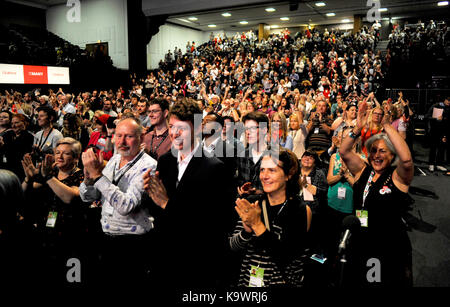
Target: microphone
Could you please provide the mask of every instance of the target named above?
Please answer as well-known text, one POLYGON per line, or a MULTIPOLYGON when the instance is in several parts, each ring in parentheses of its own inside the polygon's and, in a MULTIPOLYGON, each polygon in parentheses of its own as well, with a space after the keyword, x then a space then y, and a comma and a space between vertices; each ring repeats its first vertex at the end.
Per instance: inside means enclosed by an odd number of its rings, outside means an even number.
POLYGON ((359 219, 353 215, 349 215, 343 219, 342 225, 345 230, 344 234, 340 242, 338 252, 339 254, 346 249, 347 245, 352 233, 353 233, 357 232, 360 228, 361 225, 359 219))

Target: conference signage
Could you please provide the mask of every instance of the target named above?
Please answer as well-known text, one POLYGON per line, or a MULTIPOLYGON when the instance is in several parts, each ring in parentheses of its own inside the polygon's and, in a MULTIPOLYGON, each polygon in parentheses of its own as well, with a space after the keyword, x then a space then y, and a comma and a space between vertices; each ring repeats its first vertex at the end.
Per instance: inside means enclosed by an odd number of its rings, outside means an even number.
POLYGON ((70 84, 69 69, 68 67, 38 66, 26 65, 4 64, 0 64, 0 83, 13 84, 70 84))

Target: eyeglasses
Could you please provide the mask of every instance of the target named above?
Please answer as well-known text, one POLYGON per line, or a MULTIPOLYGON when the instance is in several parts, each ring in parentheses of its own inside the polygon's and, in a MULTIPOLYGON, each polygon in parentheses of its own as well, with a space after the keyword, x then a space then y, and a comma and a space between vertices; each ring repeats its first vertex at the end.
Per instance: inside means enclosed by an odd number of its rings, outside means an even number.
POLYGON ((155 114, 161 112, 161 110, 149 110, 150 115, 151 114, 155 114))
POLYGON ((255 132, 259 127, 255 126, 251 127, 245 127, 245 131, 255 132))

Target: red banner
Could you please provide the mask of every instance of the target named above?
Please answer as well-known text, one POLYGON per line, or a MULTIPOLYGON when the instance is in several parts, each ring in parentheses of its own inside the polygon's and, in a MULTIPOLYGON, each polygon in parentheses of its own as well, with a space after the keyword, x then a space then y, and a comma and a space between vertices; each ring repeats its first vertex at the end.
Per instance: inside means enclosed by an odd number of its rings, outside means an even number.
POLYGON ((31 65, 0 64, 0 83, 11 84, 70 84, 69 69, 68 67, 35 66, 31 65))
POLYGON ((48 84, 47 67, 43 66, 39 66, 23 65, 24 79, 24 83, 27 84, 48 84))

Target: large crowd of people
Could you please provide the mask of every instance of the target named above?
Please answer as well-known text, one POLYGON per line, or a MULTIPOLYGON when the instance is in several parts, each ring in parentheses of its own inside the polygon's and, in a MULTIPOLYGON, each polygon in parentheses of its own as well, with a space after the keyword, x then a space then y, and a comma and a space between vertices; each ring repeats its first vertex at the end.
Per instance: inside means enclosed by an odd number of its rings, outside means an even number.
MULTIPOLYGON (((177 288, 235 286, 247 287, 350 286, 412 286, 412 260, 411 246, 402 217, 408 205, 408 189, 414 175, 414 166, 406 132, 414 111, 402 93, 395 99, 383 100, 383 83, 389 59, 373 51, 378 38, 376 29, 364 27, 357 35, 342 31, 305 31, 292 37, 287 30, 259 43, 251 32, 231 38, 217 37, 198 47, 189 42, 184 55, 180 48, 160 63, 160 68, 141 79, 133 75, 131 89, 95 90, 74 94, 68 89, 44 93, 37 90, 25 93, 5 91, 0 97, 0 190, 2 201, 0 220, 0 243, 10 247, 0 256, 10 261, 23 259, 24 252, 33 252, 35 259, 28 262, 28 276, 45 276, 53 283, 66 283, 67 259, 76 258, 81 261, 85 283, 130 281, 134 280, 177 288), (344 219, 353 214, 359 223, 347 249, 341 248, 344 219), (366 277, 367 259, 378 258, 381 264, 381 280, 372 284, 366 277), (340 268, 342 257, 348 257, 345 271, 340 268)), ((435 145, 430 154, 430 164, 445 172, 443 152, 449 149, 450 100, 448 96, 443 102, 433 106, 429 113, 435 145)))

